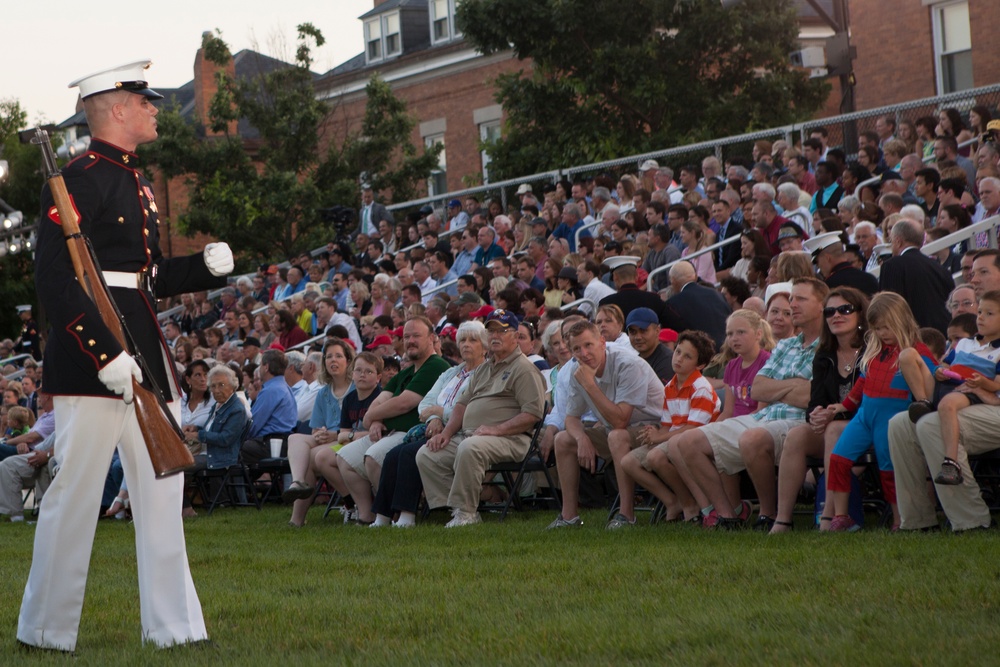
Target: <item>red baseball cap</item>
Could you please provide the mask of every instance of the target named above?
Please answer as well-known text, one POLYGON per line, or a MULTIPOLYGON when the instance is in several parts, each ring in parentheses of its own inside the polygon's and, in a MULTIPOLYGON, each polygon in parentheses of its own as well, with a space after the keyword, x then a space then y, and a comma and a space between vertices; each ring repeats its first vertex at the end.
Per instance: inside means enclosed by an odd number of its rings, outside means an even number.
POLYGON ((373 350, 383 345, 391 345, 393 344, 391 336, 386 335, 382 335, 376 337, 365 349, 369 350, 373 350))

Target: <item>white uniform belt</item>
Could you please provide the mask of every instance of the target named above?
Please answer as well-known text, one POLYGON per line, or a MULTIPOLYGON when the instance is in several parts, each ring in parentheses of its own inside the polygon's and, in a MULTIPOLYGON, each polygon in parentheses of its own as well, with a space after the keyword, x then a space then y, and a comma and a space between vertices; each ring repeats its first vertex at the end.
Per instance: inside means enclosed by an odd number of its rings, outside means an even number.
POLYGON ((105 283, 110 287, 139 289, 143 283, 145 274, 141 272, 137 273, 110 271, 102 271, 105 283))

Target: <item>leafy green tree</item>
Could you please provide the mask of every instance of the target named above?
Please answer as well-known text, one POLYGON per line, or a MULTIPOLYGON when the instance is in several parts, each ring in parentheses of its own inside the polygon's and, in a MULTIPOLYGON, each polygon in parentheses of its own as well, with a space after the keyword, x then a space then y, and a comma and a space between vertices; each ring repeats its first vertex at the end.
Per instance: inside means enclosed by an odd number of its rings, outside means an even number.
POLYGON ((466 38, 487 55, 509 49, 532 64, 520 72, 498 76, 496 97, 507 113, 504 137, 487 147, 493 158, 490 169, 499 178, 607 159, 771 127, 810 117, 824 102, 830 87, 789 68, 788 54, 797 49, 798 24, 791 0, 748 0, 736 8, 724 9, 717 0, 466 0, 459 5, 457 19, 466 38))
MULTIPOLYGON (((5 182, 0 184, 0 197, 11 207, 23 213, 23 227, 34 225, 39 215, 40 192, 42 187, 41 154, 37 146, 20 143, 17 133, 27 127, 27 114, 16 99, 2 99, 0 103, 0 158, 9 162, 10 174, 5 182)), ((35 303, 35 293, 33 280, 34 264, 31 252, 23 251, 17 254, 8 254, 0 260, 0 292, 3 296, 0 312, 0 337, 16 337, 19 333, 21 324, 14 307, 17 303, 35 303)))
MULTIPOLYGON (((280 68, 253 78, 237 79, 222 72, 217 73, 218 92, 211 101, 206 126, 213 134, 204 138, 173 109, 160 113, 160 140, 149 146, 144 156, 169 176, 188 174, 191 188, 187 212, 180 217, 180 227, 187 233, 204 232, 226 241, 252 261, 291 255, 329 240, 332 232, 322 219, 321 209, 336 205, 359 206, 361 174, 377 190, 391 190, 397 199, 411 198, 421 180, 436 166, 439 149, 419 152, 409 140, 415 121, 406 114, 405 105, 393 96, 387 84, 375 77, 369 84, 367 108, 359 131, 348 133, 341 143, 324 148, 323 130, 334 107, 316 98, 312 82, 310 44, 323 45, 323 35, 309 23, 298 26, 299 40, 295 66, 280 68), (244 119, 260 133, 251 143, 231 130, 239 119, 244 119)), ((229 61, 230 50, 218 35, 207 35, 203 41, 204 57, 223 67, 229 61)))

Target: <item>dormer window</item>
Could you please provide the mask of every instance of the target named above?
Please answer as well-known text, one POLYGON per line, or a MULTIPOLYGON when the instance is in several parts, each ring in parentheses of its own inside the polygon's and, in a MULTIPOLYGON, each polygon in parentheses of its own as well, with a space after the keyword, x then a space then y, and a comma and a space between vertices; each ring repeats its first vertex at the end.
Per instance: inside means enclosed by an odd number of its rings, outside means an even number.
POLYGON ((455 25, 455 8, 456 0, 431 0, 430 5, 431 36, 433 44, 449 41, 461 35, 455 25))
POLYGON ((401 54, 402 46, 400 32, 399 12, 393 12, 374 17, 365 22, 366 56, 368 64, 401 54))

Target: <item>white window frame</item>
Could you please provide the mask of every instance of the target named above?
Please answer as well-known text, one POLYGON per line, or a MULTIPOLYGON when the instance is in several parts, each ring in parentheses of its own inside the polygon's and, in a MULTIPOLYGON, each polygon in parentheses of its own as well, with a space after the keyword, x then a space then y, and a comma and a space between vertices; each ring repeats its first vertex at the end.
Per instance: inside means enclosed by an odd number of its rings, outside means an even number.
POLYGON ((439 143, 444 145, 439 155, 439 162, 437 169, 432 169, 427 178, 427 184, 428 196, 434 196, 448 192, 447 185, 447 171, 445 134, 443 132, 424 136, 425 147, 429 148, 435 144, 439 143))
POLYGON ((382 61, 400 55, 402 51, 400 19, 399 11, 389 12, 364 21, 365 50, 366 63, 370 64, 382 61), (377 25, 379 29, 379 34, 377 38, 379 53, 377 57, 372 56, 370 50, 371 44, 377 40, 371 37, 372 27, 377 25), (395 36, 395 50, 389 51, 390 38, 395 36), (390 33, 389 24, 391 19, 395 19, 395 30, 390 33))
MULTIPOLYGON (((954 0, 952 1, 936 3, 931 6, 932 30, 932 41, 935 69, 936 89, 939 95, 951 92, 961 92, 958 90, 946 91, 942 61, 947 56, 965 52, 967 49, 945 52, 943 48, 944 36, 943 32, 942 17, 943 10, 950 6, 965 5, 968 11, 969 0, 954 0)), ((967 51, 971 53, 971 16, 970 19, 970 45, 967 51)))
MULTIPOLYGON (((496 134, 495 138, 501 137, 501 122, 500 119, 479 123, 480 140, 483 142, 490 140, 491 130, 496 130, 496 134)), ((490 182, 488 167, 491 161, 491 157, 487 150, 481 150, 481 167, 484 184, 490 182)))
POLYGON ((457 28, 455 19, 456 11, 456 4, 457 0, 445 0, 447 16, 436 16, 437 2, 430 0, 428 13, 430 24, 430 33, 432 44, 443 44, 462 37, 462 33, 457 28), (435 24, 442 19, 447 27, 447 35, 442 37, 437 37, 435 31, 435 24))

